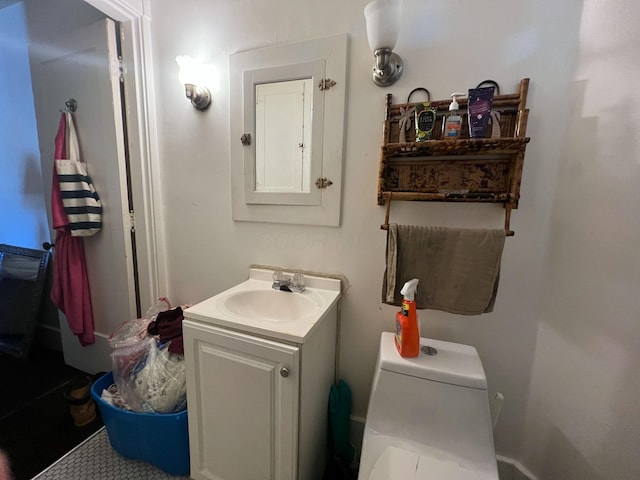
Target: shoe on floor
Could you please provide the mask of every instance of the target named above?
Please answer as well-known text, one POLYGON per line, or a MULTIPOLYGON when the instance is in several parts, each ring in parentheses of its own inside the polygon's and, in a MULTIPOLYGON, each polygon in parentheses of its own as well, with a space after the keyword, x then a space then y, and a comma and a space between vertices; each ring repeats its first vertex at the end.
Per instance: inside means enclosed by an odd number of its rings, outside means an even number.
POLYGON ((88 425, 96 418, 95 403, 92 398, 87 401, 87 402, 81 405, 70 405, 70 411, 71 415, 74 421, 74 425, 78 428, 80 428, 88 425))
POLYGON ((92 376, 87 375, 75 378, 70 382, 63 391, 63 396, 70 405, 70 413, 73 418, 75 426, 79 428, 83 427, 89 424, 96 418, 95 403, 90 395, 90 391, 93 380, 92 376))

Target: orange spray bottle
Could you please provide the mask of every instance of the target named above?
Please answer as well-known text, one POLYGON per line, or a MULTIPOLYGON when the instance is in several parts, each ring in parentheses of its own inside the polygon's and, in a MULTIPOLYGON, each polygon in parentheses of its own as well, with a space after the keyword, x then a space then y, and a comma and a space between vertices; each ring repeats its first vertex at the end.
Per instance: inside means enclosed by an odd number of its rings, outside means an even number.
POLYGON ((403 357, 417 357, 420 349, 420 334, 419 323, 416 310, 416 303, 414 299, 419 279, 415 278, 406 282, 400 292, 403 296, 402 308, 396 315, 396 327, 395 344, 399 354, 403 357))

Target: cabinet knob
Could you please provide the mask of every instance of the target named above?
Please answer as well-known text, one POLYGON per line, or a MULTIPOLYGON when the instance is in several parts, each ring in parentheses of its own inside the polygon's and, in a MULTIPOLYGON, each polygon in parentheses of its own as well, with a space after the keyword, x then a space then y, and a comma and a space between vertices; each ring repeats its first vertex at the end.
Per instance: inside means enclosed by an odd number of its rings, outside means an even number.
POLYGON ((280 371, 281 376, 285 378, 289 376, 289 369, 285 368, 287 367, 282 367, 280 371))

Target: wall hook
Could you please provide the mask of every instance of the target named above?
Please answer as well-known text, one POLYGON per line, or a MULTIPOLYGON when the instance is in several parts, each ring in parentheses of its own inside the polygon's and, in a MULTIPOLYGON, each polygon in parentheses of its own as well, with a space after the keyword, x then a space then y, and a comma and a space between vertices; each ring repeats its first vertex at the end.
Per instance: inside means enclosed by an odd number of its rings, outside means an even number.
POLYGON ((71 98, 65 102, 65 110, 69 112, 74 113, 77 109, 77 102, 75 99, 71 98))

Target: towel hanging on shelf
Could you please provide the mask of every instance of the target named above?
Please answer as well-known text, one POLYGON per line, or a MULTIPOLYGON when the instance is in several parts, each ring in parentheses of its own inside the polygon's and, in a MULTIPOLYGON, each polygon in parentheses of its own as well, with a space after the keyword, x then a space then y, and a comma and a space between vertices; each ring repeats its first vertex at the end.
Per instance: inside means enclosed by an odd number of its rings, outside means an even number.
POLYGON ((462 229, 439 227, 425 227, 389 224, 387 241, 386 268, 383 279, 382 302, 399 306, 403 300, 399 290, 406 281, 416 277, 421 280, 416 295, 417 309, 435 309, 457 314, 474 315, 492 312, 498 288, 501 257, 505 239, 504 230, 494 229, 462 229))

